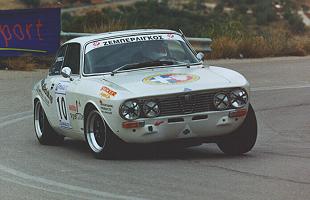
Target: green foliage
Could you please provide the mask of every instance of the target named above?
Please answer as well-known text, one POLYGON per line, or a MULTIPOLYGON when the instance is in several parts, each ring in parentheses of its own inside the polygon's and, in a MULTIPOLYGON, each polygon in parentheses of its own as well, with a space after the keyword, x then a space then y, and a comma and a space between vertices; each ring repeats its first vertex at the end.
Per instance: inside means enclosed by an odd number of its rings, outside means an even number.
POLYGON ((184 9, 194 12, 204 13, 205 9, 206 11, 206 6, 204 5, 205 1, 206 0, 192 0, 190 1, 182 7, 184 7, 184 9))
POLYGON ((259 0, 256 5, 254 9, 255 9, 255 15, 257 22, 258 25, 265 25, 276 20, 276 14, 273 8, 272 1, 270 0, 259 0))
POLYGON ((63 14, 62 26, 64 31, 85 32, 95 32, 95 33, 128 29, 147 28, 159 28, 177 30, 181 29, 188 37, 209 37, 213 39, 212 47, 214 51, 209 55, 213 58, 257 57, 295 55, 304 55, 310 53, 310 43, 308 40, 307 45, 303 45, 304 38, 297 41, 294 38, 296 34, 305 31, 305 27, 296 13, 294 6, 290 0, 282 0, 285 6, 284 19, 280 21, 271 0, 221 0, 217 5, 213 11, 203 11, 199 10, 195 12, 200 6, 197 7, 195 3, 200 3, 204 1, 193 1, 189 4, 186 4, 186 9, 178 9, 169 7, 167 0, 160 3, 155 0, 144 1, 138 2, 131 6, 122 6, 115 9, 107 8, 100 11, 87 13, 85 16, 72 16, 69 14, 63 14), (229 5, 232 5, 232 11, 228 12, 223 9, 229 5), (253 14, 247 12, 252 10, 253 14))
MULTIPOLYGON (((88 13, 84 16, 73 17, 67 14, 62 15, 63 22, 62 26, 64 31, 70 31, 83 32, 86 26, 89 31, 93 27, 101 27, 105 25, 111 24, 111 22, 117 22, 123 24, 125 24, 127 29, 144 28, 159 28, 177 30, 181 29, 187 36, 200 37, 217 37, 223 35, 237 36, 240 35, 243 29, 243 25, 226 14, 221 14, 214 12, 208 15, 183 10, 179 10, 168 7, 166 2, 159 3, 153 0, 150 0, 145 2, 139 2, 130 7, 126 6, 119 7, 117 10, 107 9, 103 9, 102 12, 96 12, 88 13)), ((122 27, 116 26, 120 28, 122 27)))
MULTIPOLYGON (((91 0, 79 0, 80 3, 86 4, 90 4, 91 2, 91 0)), ((71 4, 73 4, 77 2, 76 0, 67 0, 65 1, 71 4)))
POLYGON ((285 12, 284 17, 288 22, 290 27, 290 30, 295 33, 303 33, 305 30, 305 25, 302 20, 302 19, 297 13, 293 13, 289 11, 287 12, 285 12))
POLYGON ((297 10, 294 5, 292 1, 290 0, 282 0, 284 5, 284 13, 283 15, 284 17, 287 21, 289 25, 291 31, 295 33, 303 33, 305 30, 305 25, 302 20, 301 15, 300 17, 297 13, 297 10), (296 9, 293 9, 294 8, 296 9))
POLYGON ((34 7, 38 7, 40 4, 41 3, 40 0, 20 0, 21 2, 29 6, 34 7))

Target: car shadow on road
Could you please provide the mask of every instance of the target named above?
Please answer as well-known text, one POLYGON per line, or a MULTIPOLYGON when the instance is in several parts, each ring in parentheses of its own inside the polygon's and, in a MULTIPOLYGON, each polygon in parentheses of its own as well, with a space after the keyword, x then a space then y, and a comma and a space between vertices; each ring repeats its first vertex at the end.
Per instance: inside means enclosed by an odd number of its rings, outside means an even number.
MULTIPOLYGON (((119 150, 115 155, 113 160, 123 161, 156 160, 190 160, 194 159, 197 160, 202 160, 206 159, 210 160, 219 159, 233 159, 252 156, 248 154, 237 156, 231 156, 223 154, 220 150, 214 148, 214 144, 212 147, 208 147, 208 145, 202 145, 194 147, 187 148, 183 148, 179 147, 178 148, 158 146, 154 146, 150 147, 146 145, 128 145, 124 146, 120 146, 119 150)), ((74 140, 70 139, 66 139, 62 147, 70 151, 79 153, 79 155, 92 156, 88 148, 87 144, 83 141, 74 140)))

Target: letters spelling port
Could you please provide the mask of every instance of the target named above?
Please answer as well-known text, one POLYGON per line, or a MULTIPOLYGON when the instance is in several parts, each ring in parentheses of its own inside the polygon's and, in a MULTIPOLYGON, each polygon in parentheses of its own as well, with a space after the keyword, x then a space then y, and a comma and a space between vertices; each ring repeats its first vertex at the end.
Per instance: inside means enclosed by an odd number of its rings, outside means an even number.
POLYGON ((40 40, 44 40, 44 39, 41 34, 41 29, 42 29, 44 25, 40 19, 38 19, 33 23, 29 23, 23 24, 19 23, 12 25, 4 24, 0 24, 0 41, 4 41, 4 46, 5 48, 9 47, 11 39, 16 39, 21 41, 26 40, 30 40, 35 39, 40 40))

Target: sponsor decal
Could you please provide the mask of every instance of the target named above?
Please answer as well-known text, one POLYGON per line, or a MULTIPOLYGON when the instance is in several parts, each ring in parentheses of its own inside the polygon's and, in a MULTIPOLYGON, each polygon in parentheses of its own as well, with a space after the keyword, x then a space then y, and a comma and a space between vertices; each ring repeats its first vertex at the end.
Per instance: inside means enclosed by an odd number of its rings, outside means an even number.
POLYGON ((73 120, 84 120, 84 118, 83 114, 79 112, 79 107, 81 107, 81 104, 79 100, 77 100, 76 99, 75 104, 70 104, 69 106, 69 110, 74 113, 70 113, 70 118, 73 120))
POLYGON ((184 88, 183 92, 184 91, 185 92, 189 92, 193 90, 189 88, 184 88))
POLYGON ((79 113, 70 113, 70 118, 73 120, 84 120, 84 118, 83 114, 79 113))
POLYGON ((104 103, 101 101, 100 100, 101 110, 102 112, 106 114, 112 114, 113 105, 108 104, 104 103))
POLYGON ((94 42, 93 41, 93 46, 96 47, 98 47, 100 44, 100 42, 98 41, 94 42))
POLYGON ((56 60, 56 62, 59 62, 64 61, 64 57, 58 57, 56 60))
POLYGON ((43 94, 42 90, 38 87, 37 86, 36 91, 41 98, 43 102, 49 106, 50 104, 49 99, 43 94))
POLYGON ((102 86, 100 90, 100 96, 105 99, 110 99, 111 97, 115 97, 117 94, 117 92, 105 86, 102 86))
POLYGON ((143 79, 143 83, 147 84, 158 85, 167 85, 178 84, 182 84, 196 81, 200 79, 200 77, 196 75, 190 74, 173 73, 170 73, 166 74, 158 74, 147 77, 143 79))
POLYGON ((56 87, 55 89, 55 93, 62 94, 66 94, 67 88, 69 84, 69 82, 65 81, 61 81, 63 82, 59 82, 56 87))
POLYGON ((163 121, 155 121, 154 126, 159 126, 165 122, 163 121))
POLYGON ((51 103, 53 102, 53 98, 51 94, 50 93, 50 92, 47 87, 47 83, 46 85, 45 80, 44 78, 41 82, 41 86, 42 90, 45 95, 49 100, 50 104, 51 103))
POLYGON ((59 126, 64 129, 71 129, 72 128, 69 122, 64 121, 60 121, 59 126))
POLYGON ((174 38, 174 34, 167 34, 167 36, 169 39, 173 39, 174 38))
POLYGON ((118 39, 103 41, 102 44, 104 46, 108 46, 118 44, 128 43, 133 42, 144 41, 159 40, 163 40, 164 38, 160 35, 154 35, 149 36, 139 36, 127 38, 118 39))
POLYGON ((97 48, 114 45, 129 43, 145 41, 165 40, 178 40, 183 41, 182 37, 178 35, 174 34, 154 34, 150 35, 134 36, 119 38, 113 39, 100 41, 96 41, 91 43, 92 44, 87 45, 86 50, 85 52, 87 53, 97 48))
POLYGON ((78 109, 76 105, 71 105, 73 104, 69 105, 69 110, 73 112, 77 112, 78 109))

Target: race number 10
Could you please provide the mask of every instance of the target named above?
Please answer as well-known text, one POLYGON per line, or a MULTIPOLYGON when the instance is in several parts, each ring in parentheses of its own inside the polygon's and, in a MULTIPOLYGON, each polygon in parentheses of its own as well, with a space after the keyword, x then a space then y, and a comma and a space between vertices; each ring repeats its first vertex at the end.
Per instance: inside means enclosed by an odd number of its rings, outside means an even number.
POLYGON ((68 86, 68 82, 60 82, 56 87, 55 92, 57 112, 59 121, 59 124, 60 128, 71 128, 70 120, 68 116, 67 108, 66 95, 66 91, 68 86))
POLYGON ((67 114, 66 105, 65 98, 63 97, 57 97, 57 101, 58 109, 59 117, 62 121, 63 117, 66 121, 68 118, 67 114))

